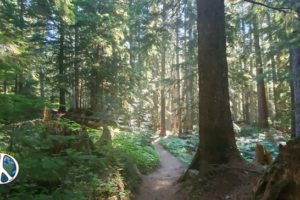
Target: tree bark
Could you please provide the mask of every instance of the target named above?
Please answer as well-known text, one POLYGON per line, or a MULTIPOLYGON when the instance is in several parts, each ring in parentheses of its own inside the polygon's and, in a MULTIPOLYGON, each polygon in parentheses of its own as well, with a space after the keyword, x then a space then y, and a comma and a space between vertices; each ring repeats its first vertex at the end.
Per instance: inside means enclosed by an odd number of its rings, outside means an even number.
MULTIPOLYGON (((244 115, 244 119, 247 125, 248 124, 250 123, 249 104, 249 85, 247 81, 245 81, 244 84, 244 99, 245 103, 243 109, 244 115)), ((242 60, 243 64, 244 73, 248 73, 247 61, 246 56, 247 53, 245 45, 243 47, 243 56, 242 60)), ((246 38, 245 23, 243 19, 242 23, 243 33, 244 36, 243 39, 244 44, 246 44, 246 38)))
POLYGON ((171 117, 170 113, 171 109, 171 94, 172 93, 168 92, 168 104, 167 109, 168 113, 167 118, 167 122, 166 129, 169 130, 170 130, 171 126, 171 117))
POLYGON ((76 110, 79 109, 80 105, 79 107, 79 68, 78 55, 79 41, 78 28, 79 27, 75 26, 75 63, 74 67, 75 73, 75 108, 76 110))
MULTIPOLYGON (((295 105, 295 101, 294 88, 294 84, 292 79, 290 82, 291 101, 291 137, 294 138, 296 137, 296 132, 295 115, 295 111, 294 113, 295 105)), ((292 76, 293 72, 293 68, 292 57, 292 53, 290 50, 290 73, 292 76)))
MULTIPOLYGON (((188 87, 188 100, 187 98, 188 104, 188 118, 187 116, 188 123, 187 121, 188 126, 187 127, 189 131, 192 131, 193 127, 193 89, 193 81, 194 83, 193 70, 192 62, 193 56, 193 50, 191 42, 189 46, 188 49, 188 59, 188 80, 189 80, 188 87)), ((189 25, 189 40, 191 41, 192 39, 192 19, 190 16, 189 25)))
MULTIPOLYGON (((291 59, 293 71, 294 78, 293 80, 294 100, 294 106, 295 124, 295 135, 297 138, 300 137, 300 48, 295 44, 297 44, 295 40, 292 45, 293 45, 291 52, 291 59)), ((300 13, 300 6, 296 7, 296 12, 298 15, 298 21, 300 21, 300 17, 299 19, 300 13)), ((291 0, 292 5, 293 4, 298 3, 300 2, 300 0, 291 0)), ((294 37, 296 37, 298 32, 295 31, 294 33, 294 37)))
POLYGON ((198 52, 199 58, 198 62, 199 84, 199 138, 200 140, 198 149, 189 169, 199 169, 200 164, 199 161, 203 160, 210 164, 220 164, 227 163, 233 154, 239 155, 235 141, 233 126, 231 118, 229 98, 228 77, 228 69, 226 57, 225 15, 224 8, 224 0, 197 0, 198 20, 198 52))
MULTIPOLYGON (((256 121, 255 118, 255 113, 254 98, 253 84, 251 81, 250 86, 250 123, 252 123, 256 121)), ((251 57, 250 60, 250 76, 253 77, 253 62, 251 57)))
POLYGON ((63 113, 67 112, 66 111, 65 103, 66 105, 65 96, 65 89, 64 82, 65 84, 64 77, 64 35, 64 24, 62 19, 61 21, 59 30, 60 36, 60 41, 59 58, 59 82, 60 98, 59 104, 60 102, 59 112, 63 113))
POLYGON ((39 72, 40 76, 40 91, 41 99, 44 99, 45 98, 44 93, 44 76, 42 67, 40 67, 40 74, 39 72))
POLYGON ((256 17, 255 15, 253 18, 254 43, 256 54, 256 73, 258 77, 257 78, 257 89, 258 109, 258 124, 260 128, 267 129, 269 128, 268 119, 268 109, 267 105, 265 87, 264 78, 259 76, 262 76, 263 72, 262 59, 261 54, 261 50, 259 42, 259 34, 257 26, 256 17))
POLYGON ((292 62, 294 78, 293 83, 294 87, 294 103, 295 107, 294 111, 295 115, 295 122, 296 128, 295 135, 296 137, 300 137, 300 97, 300 48, 294 47, 292 50, 292 62))
MULTIPOLYGON (((160 136, 166 136, 166 127, 165 110, 165 101, 164 86, 163 84, 161 91, 161 129, 160 136)), ((161 79, 163 80, 165 77, 165 60, 166 48, 164 44, 162 48, 162 52, 161 69, 162 69, 161 74, 161 79)), ((163 26, 165 22, 165 16, 164 15, 162 20, 163 22, 163 26)), ((163 11, 165 8, 165 0, 163 2, 163 11)), ((163 41, 165 37, 165 36, 163 33, 163 41)))
MULTIPOLYGON (((161 129, 160 136, 166 136, 166 128, 165 111, 165 99, 164 86, 162 86, 161 93, 161 129)), ((162 54, 161 67, 162 71, 161 72, 161 79, 164 79, 165 77, 165 50, 164 48, 162 54)))
MULTIPOLYGON (((24 15, 25 8, 24 1, 24 0, 20 0, 19 5, 20 3, 20 10, 19 14, 20 20, 20 28, 23 35, 23 30, 25 26, 24 15)), ((19 78, 19 83, 18 81, 19 87, 19 91, 17 92, 21 93, 23 89, 24 82, 23 67, 20 71, 19 78)))
MULTIPOLYGON (((175 132, 177 128, 177 123, 176 108, 177 108, 176 105, 176 85, 178 84, 174 84, 173 91, 173 99, 172 97, 173 107, 172 111, 173 115, 173 131, 175 132)), ((172 73, 172 77, 175 81, 176 77, 176 72, 173 68, 172 73)), ((172 64, 176 63, 173 61, 175 60, 175 56, 173 53, 172 64)))
MULTIPOLYGON (((154 56, 153 64, 154 66, 153 78, 155 82, 155 91, 153 96, 154 108, 154 118, 155 120, 158 119, 158 112, 159 114, 158 107, 158 92, 159 88, 158 79, 159 79, 158 75, 159 71, 158 64, 158 60, 156 56, 154 56)), ((157 124, 155 124, 154 130, 156 133, 157 129, 157 124)), ((156 120, 155 122, 157 122, 156 120)))
MULTIPOLYGON (((275 125, 278 118, 278 96, 276 87, 277 81, 277 72, 275 62, 274 55, 271 55, 271 59, 272 77, 272 81, 273 93, 275 112, 275 125)), ((268 26, 271 26, 271 18, 269 13, 268 12, 267 18, 268 22, 268 26)), ((272 35, 269 35, 269 41, 271 45, 273 43, 273 39, 272 35)), ((280 61, 280 55, 278 55, 277 58, 278 64, 280 61)))
POLYGON ((177 97, 176 97, 178 113, 178 135, 181 136, 182 134, 182 112, 180 102, 181 99, 179 98, 181 97, 180 92, 181 92, 180 87, 180 69, 178 65, 179 65, 179 32, 179 24, 177 21, 176 28, 176 55, 177 73, 177 97))
POLYGON ((3 91, 5 95, 7 91, 7 84, 6 75, 7 71, 5 69, 4 76, 5 78, 3 84, 3 91))

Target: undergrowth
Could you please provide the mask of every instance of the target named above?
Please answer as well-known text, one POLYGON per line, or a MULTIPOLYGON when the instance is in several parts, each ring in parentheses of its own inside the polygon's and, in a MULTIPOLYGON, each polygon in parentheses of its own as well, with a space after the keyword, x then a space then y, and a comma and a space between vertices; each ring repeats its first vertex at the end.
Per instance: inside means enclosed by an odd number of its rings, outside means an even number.
POLYGON ((191 135, 190 135, 188 139, 184 140, 179 138, 174 137, 164 138, 160 138, 159 143, 160 144, 171 153, 176 157, 178 158, 178 160, 186 166, 188 166, 191 162, 194 156, 195 152, 191 151, 193 152, 188 153, 189 146, 190 147, 194 147, 198 146, 199 139, 197 136, 191 135))
MULTIPOLYGON (((236 143, 239 150, 247 151, 251 152, 255 152, 256 143, 259 143, 265 146, 268 151, 275 157, 279 154, 279 144, 281 144, 285 145, 287 141, 291 139, 289 135, 280 132, 275 130, 264 131, 256 127, 244 126, 241 127, 241 131, 240 133, 236 135, 236 143)), ((253 161, 253 157, 250 156, 242 153, 241 155, 248 161, 251 162, 253 161)))
MULTIPOLYGON (((25 199, 36 200, 57 200, 106 199, 113 197, 129 196, 129 189, 138 184, 140 180, 140 173, 149 173, 156 167, 159 162, 159 157, 157 152, 151 143, 152 132, 145 128, 136 130, 132 133, 123 132, 115 130, 112 140, 114 147, 104 146, 95 149, 91 154, 84 152, 78 152, 71 148, 67 148, 63 150, 58 154, 51 154, 51 149, 55 143, 59 143, 67 147, 77 139, 76 135, 65 136, 56 134, 47 130, 47 126, 42 123, 36 123, 28 122, 18 126, 6 126, 0 123, 0 152, 6 152, 12 154, 18 162, 20 167, 20 171, 16 182, 9 187, 0 187, 1 198, 13 200, 25 199)), ((60 119, 56 121, 56 124, 65 125, 70 129, 77 131, 82 131, 82 127, 78 124, 72 121, 65 119, 60 119)), ((102 134, 102 130, 87 128, 88 134, 96 145, 102 134)), ((15 112, 23 113, 23 111, 14 111, 11 105, 11 110, 7 109, 7 117, 4 122, 8 124, 15 112)), ((25 121, 28 116, 25 114, 19 116, 18 121, 25 121)), ((23 107, 15 106, 16 108, 20 109, 23 107)), ((2 123, 4 118, 0 116, 2 123)), ((32 104, 28 103, 28 108, 32 104)))
POLYGON ((140 129, 136 132, 132 133, 120 132, 116 134, 113 138, 113 146, 121 150, 127 154, 135 160, 138 168, 141 173, 145 174, 151 172, 159 163, 159 155, 155 148, 152 144, 151 135, 152 137, 152 132, 146 129, 140 129))
MULTIPOLYGON (((289 135, 274 130, 264 131, 256 127, 244 126, 239 127, 235 124, 236 142, 238 149, 244 151, 255 152, 256 143, 259 143, 265 146, 270 153, 275 157, 279 154, 279 143, 284 145, 287 141, 291 139, 289 135)), ((187 166, 190 164, 195 154, 193 151, 189 153, 188 152, 189 147, 197 147, 199 140, 198 136, 192 135, 186 140, 176 137, 160 138, 159 142, 161 145, 179 159, 180 162, 187 166)), ((248 162, 253 162, 253 157, 246 154, 240 153, 248 162)))

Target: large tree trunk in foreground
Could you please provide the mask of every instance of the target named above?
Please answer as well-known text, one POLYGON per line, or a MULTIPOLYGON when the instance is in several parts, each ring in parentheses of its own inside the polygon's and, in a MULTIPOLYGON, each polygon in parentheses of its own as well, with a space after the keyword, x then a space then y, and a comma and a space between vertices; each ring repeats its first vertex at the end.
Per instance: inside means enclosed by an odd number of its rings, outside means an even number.
POLYGON ((293 102, 295 106, 294 112, 295 116, 295 129, 296 127, 295 133, 296 137, 300 137, 300 105, 299 107, 300 99, 300 76, 299 78, 300 72, 300 48, 298 48, 294 47, 294 48, 292 51, 292 63, 294 78, 293 82, 294 96, 294 102, 293 102))
MULTIPOLYGON (((298 45, 299 40, 296 40, 292 45, 291 54, 291 58, 290 62, 292 63, 292 68, 294 76, 293 82, 294 98, 294 102, 291 103, 294 104, 295 126, 295 131, 294 135, 297 137, 300 137, 300 105, 299 107, 300 99, 300 53, 300 49, 298 45)), ((297 6, 295 10, 298 15, 297 19, 299 23, 300 19, 300 6, 296 5, 297 6)), ((300 1, 300 0, 290 0, 290 2, 294 5, 298 3, 299 5, 300 1)), ((294 38, 297 38, 297 34, 299 34, 299 30, 295 30, 294 33, 294 38)))
POLYGON ((192 163, 189 168, 198 169, 200 159, 212 164, 220 164, 227 163, 233 151, 238 154, 238 152, 235 140, 230 110, 228 82, 228 69, 226 57, 225 17, 223 0, 198 0, 198 13, 199 51, 198 49, 199 59, 198 69, 199 75, 199 133, 200 141, 198 150, 192 163))
POLYGON ((201 192, 201 196, 197 199, 205 200, 210 199, 223 199, 231 193, 235 193, 236 185, 244 185, 248 182, 250 185, 249 177, 253 178, 254 174, 249 171, 254 171, 251 165, 242 159, 236 146, 230 110, 228 80, 228 69, 226 57, 225 17, 224 8, 224 0, 198 0, 198 18, 199 46, 198 50, 199 58, 198 66, 199 78, 199 134, 200 140, 197 152, 188 170, 183 174, 179 180, 180 182, 188 180, 192 181, 193 187, 191 191, 191 195, 201 192), (190 173, 197 174, 195 178, 191 180, 190 173), (226 192, 222 191, 222 187, 226 184, 226 192))

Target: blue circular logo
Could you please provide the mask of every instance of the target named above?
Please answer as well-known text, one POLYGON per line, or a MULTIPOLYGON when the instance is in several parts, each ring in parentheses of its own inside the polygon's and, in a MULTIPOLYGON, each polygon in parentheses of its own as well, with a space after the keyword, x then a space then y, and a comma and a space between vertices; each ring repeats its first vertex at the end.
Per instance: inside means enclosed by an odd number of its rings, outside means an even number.
POLYGON ((3 185, 8 184, 15 180, 19 172, 19 167, 18 163, 15 158, 8 154, 2 153, 0 153, 0 185, 3 185))

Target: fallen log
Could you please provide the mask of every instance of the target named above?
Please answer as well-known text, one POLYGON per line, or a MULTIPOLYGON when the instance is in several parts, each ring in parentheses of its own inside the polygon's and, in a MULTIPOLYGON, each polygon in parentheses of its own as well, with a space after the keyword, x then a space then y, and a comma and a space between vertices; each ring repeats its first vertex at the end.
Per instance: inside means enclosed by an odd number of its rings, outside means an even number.
MULTIPOLYGON (((246 151, 240 150, 239 150, 239 152, 245 154, 254 158, 255 158, 255 152, 246 151)), ((272 154, 272 158, 275 159, 276 157, 277 156, 273 156, 272 154)))

